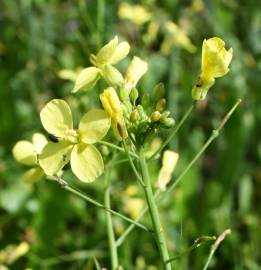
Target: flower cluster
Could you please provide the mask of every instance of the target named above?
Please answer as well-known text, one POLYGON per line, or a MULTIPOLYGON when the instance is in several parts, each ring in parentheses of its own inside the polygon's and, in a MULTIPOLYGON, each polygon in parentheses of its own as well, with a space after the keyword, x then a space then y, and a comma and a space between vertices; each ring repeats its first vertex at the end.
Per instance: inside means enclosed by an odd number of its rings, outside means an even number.
MULTIPOLYGON (((131 61, 124 76, 114 66, 128 55, 130 47, 127 42, 119 42, 117 35, 103 47, 99 51, 96 55, 91 55, 90 59, 93 66, 70 72, 66 71, 62 76, 75 81, 74 93, 82 89, 90 90, 99 79, 104 79, 108 85, 99 96, 103 109, 93 109, 85 113, 80 120, 78 128, 74 127, 71 109, 65 101, 60 99, 54 99, 48 102, 40 112, 40 117, 43 127, 49 135, 49 143, 43 134, 38 133, 34 134, 32 143, 27 141, 20 141, 13 147, 13 155, 17 161, 32 168, 23 175, 24 180, 31 183, 37 181, 44 173, 51 177, 59 174, 65 165, 70 163, 72 171, 78 179, 84 182, 92 182, 104 172, 104 165, 102 156, 95 144, 100 142, 105 137, 111 126, 115 137, 119 141, 130 138, 137 148, 152 140, 161 129, 173 127, 174 121, 166 107, 165 90, 162 82, 155 86, 150 95, 141 93, 137 89, 137 85, 148 69, 148 63, 135 55, 131 61)), ((228 67, 232 58, 232 49, 227 51, 224 47, 225 43, 222 39, 215 37, 203 41, 202 54, 201 74, 198 83, 192 88, 192 97, 196 100, 204 99, 209 89, 214 83, 216 78, 224 76, 229 71, 228 67)), ((158 186, 161 190, 165 190, 178 159, 178 154, 170 151, 164 153, 162 166, 158 180, 158 186)), ((175 25, 168 25, 172 30, 177 32, 183 42, 188 44, 188 40, 178 29, 175 25)), ((128 14, 123 9, 121 14, 128 14)))

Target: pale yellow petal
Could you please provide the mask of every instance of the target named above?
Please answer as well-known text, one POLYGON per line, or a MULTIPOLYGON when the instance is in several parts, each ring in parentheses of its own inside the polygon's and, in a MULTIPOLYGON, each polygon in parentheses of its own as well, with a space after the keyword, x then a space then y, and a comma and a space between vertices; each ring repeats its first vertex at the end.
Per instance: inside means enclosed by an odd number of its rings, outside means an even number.
POLYGON ((97 82, 100 78, 100 71, 98 68, 94 67, 90 67, 83 69, 79 74, 76 79, 74 88, 72 91, 72 93, 76 93, 78 91, 83 88, 86 90, 89 90, 94 87, 97 82))
POLYGON ((35 133, 33 136, 32 140, 34 147, 35 150, 37 154, 40 154, 42 150, 45 146, 47 143, 48 142, 46 138, 43 134, 39 133, 35 133))
POLYGON ((136 56, 134 56, 134 57, 129 65, 126 73, 125 86, 126 90, 130 91, 130 90, 136 86, 138 82, 141 78, 147 71, 148 70, 148 66, 147 62, 143 61, 143 60, 136 56))
POLYGON ((111 65, 107 65, 107 64, 101 68, 103 77, 109 85, 114 86, 118 86, 122 84, 124 80, 122 75, 116 68, 111 65))
POLYGON ((102 174, 104 170, 104 166, 102 157, 99 151, 94 146, 81 143, 82 144, 77 144, 73 149, 71 156, 71 167, 73 172, 79 179, 80 180, 84 182, 91 182, 95 180, 102 174))
POLYGON ((63 141, 59 141, 58 143, 48 142, 48 143, 44 148, 42 152, 39 156, 39 163, 42 168, 47 175, 54 175, 58 172, 69 162, 70 158, 70 156, 73 146, 71 143, 63 141))
POLYGON ((15 145, 12 150, 12 153, 15 159, 19 162, 25 165, 35 165, 37 162, 37 158, 34 146, 31 142, 27 141, 23 140, 25 141, 18 141, 15 145))
POLYGON ((112 64, 116 64, 126 57, 128 55, 130 48, 130 44, 129 46, 128 42, 120 42, 111 58, 110 57, 109 63, 112 64))
POLYGON ((39 167, 34 168, 30 169, 23 173, 22 178, 24 182, 28 184, 32 184, 38 181, 44 174, 43 170, 39 167))
POLYGON ((58 99, 53 99, 44 107, 40 113, 40 116, 42 124, 46 131, 51 134, 56 136, 57 137, 64 137, 65 132, 69 130, 73 129, 73 123, 71 111, 69 106, 64 100, 58 99))
POLYGON ((80 139, 84 142, 88 144, 92 144, 102 139, 107 133, 111 125, 111 119, 109 115, 104 110, 98 109, 93 109, 85 114, 80 121, 79 127, 79 131, 80 139))
POLYGON ((97 54, 96 57, 96 62, 97 66, 103 65, 109 63, 109 62, 111 58, 115 52, 116 49, 118 45, 118 38, 116 35, 112 40, 103 47, 100 50, 97 54))
POLYGON ((204 77, 205 80, 209 80, 211 78, 216 78, 224 76, 229 70, 228 65, 230 64, 232 57, 232 50, 226 51, 225 47, 225 42, 221 39, 216 37, 206 40, 204 40, 202 48, 202 72, 201 76, 204 77))

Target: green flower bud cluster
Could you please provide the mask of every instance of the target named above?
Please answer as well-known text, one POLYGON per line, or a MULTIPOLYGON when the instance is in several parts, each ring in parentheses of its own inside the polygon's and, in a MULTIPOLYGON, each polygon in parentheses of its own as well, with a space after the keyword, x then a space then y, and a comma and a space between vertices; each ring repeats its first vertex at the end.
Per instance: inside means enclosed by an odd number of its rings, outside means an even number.
POLYGON ((136 88, 132 88, 128 94, 124 88, 120 92, 120 97, 123 104, 123 109, 126 121, 126 125, 129 132, 136 141, 140 144, 142 144, 150 138, 163 128, 169 128, 173 126, 175 122, 173 118, 170 116, 170 112, 166 110, 166 99, 164 98, 165 92, 164 86, 161 82, 153 88, 152 95, 144 94, 140 98, 139 93, 136 88))

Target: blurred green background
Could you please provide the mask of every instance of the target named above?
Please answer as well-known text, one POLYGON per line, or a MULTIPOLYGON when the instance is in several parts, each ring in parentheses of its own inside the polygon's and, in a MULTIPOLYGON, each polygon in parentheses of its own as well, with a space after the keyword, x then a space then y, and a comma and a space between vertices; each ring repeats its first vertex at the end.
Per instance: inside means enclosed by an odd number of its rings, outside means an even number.
MULTIPOLYGON (((128 3, 142 5, 151 16, 142 22, 140 14, 128 19, 118 13, 122 1, 60 0, 0 0, 0 266, 3 251, 24 241, 29 243, 30 251, 15 261, 4 262, 9 269, 95 269, 92 257, 96 257, 102 266, 109 268, 108 248, 104 212, 74 196, 50 181, 43 179, 30 188, 22 182, 21 175, 25 169, 12 158, 11 149, 18 140, 31 138, 33 132, 43 132, 39 117, 39 111, 50 98, 65 98, 71 105, 77 118, 86 110, 99 104, 97 98, 105 85, 100 84, 90 92, 70 95, 73 82, 59 78, 59 70, 90 66, 89 53, 96 53, 99 48, 117 34, 120 39, 129 41, 132 49, 129 57, 118 66, 123 71, 134 54, 149 62, 149 70, 140 84, 143 93, 149 93, 155 84, 162 81, 166 86, 169 109, 177 121, 192 102, 190 91, 200 72, 201 45, 204 38, 217 36, 225 40, 227 48, 233 47, 234 54, 229 74, 218 80, 205 101, 197 104, 197 108, 169 147, 179 152, 180 159, 174 175, 179 175, 210 134, 212 130, 237 99, 242 98, 243 102, 217 139, 207 150, 199 161, 189 172, 161 208, 161 214, 167 235, 171 253, 176 254, 187 249, 197 237, 204 235, 217 235, 229 227, 233 231, 221 245, 210 265, 210 269, 261 270, 261 169, 260 165, 261 155, 261 93, 260 88, 261 76, 261 17, 260 0, 202 1, 154 0, 132 1, 128 3), (188 47, 177 34, 168 30, 166 24, 171 21, 176 23, 192 42, 188 47)), ((136 228, 119 249, 120 263, 127 269, 160 269, 157 252, 152 237, 136 228)), ((121 164, 113 170, 112 208, 127 214, 124 199, 127 187, 136 183, 128 165, 121 164)), ((188 254, 177 259, 173 264, 173 269, 202 269, 209 252, 211 243, 207 243, 188 254)), ((100 179, 89 185, 78 183, 68 170, 63 177, 102 202, 104 185, 100 179)), ((128 224, 114 217, 116 232, 118 236, 128 224)), ((160 164, 151 168, 152 179, 156 179, 160 164)), ((136 197, 143 198, 142 191, 137 191, 136 197)), ((149 225, 149 217, 143 221, 149 225)))

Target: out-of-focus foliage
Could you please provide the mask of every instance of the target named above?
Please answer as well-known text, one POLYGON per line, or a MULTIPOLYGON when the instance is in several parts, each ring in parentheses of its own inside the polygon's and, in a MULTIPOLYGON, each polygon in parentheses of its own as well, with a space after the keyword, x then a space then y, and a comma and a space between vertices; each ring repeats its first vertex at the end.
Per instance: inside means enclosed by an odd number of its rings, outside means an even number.
MULTIPOLYGON (((74 85, 75 72, 91 65, 89 58, 90 53, 96 54, 99 48, 116 34, 129 42, 132 48, 129 58, 118 64, 120 70, 126 67, 134 54, 149 62, 149 70, 140 82, 143 93, 150 94, 156 83, 163 81, 166 87, 168 108, 178 120, 191 102, 191 89, 200 73, 202 39, 217 36, 225 40, 228 47, 234 50, 233 60, 228 75, 217 82, 210 91, 206 100, 198 103, 197 109, 170 145, 170 149, 180 154, 174 177, 180 174, 189 161, 200 148, 219 120, 238 97, 243 98, 243 104, 230 121, 222 133, 197 164, 193 167, 160 209, 171 253, 181 252, 189 247, 198 236, 205 235, 216 235, 230 227, 233 233, 223 242, 211 264, 212 269, 258 270, 261 264, 261 232, 260 228, 261 174, 261 108, 260 104, 261 62, 261 23, 260 0, 205 1, 201 0, 184 1, 170 0, 158 1, 154 0, 128 1, 132 5, 140 5, 144 10, 136 11, 145 14, 143 20, 130 16, 121 1, 88 0, 70 1, 21 0, 17 1, 1 0, 0 7, 0 254, 4 254, 12 244, 14 249, 25 242, 29 244, 28 250, 13 260, 0 262, 10 269, 94 269, 94 256, 103 266, 109 266, 104 212, 88 204, 68 193, 56 184, 44 178, 33 186, 29 187, 20 179, 25 167, 16 163, 11 155, 11 149, 18 140, 31 140, 32 133, 43 132, 38 112, 50 98, 65 98, 75 112, 77 122, 86 111, 98 105, 98 96, 106 86, 99 81, 91 92, 80 92, 73 96, 69 93, 74 85), (60 70, 72 71, 66 73, 60 70)), ((158 256, 150 236, 136 228, 119 249, 121 264, 127 269, 146 269, 150 266, 159 267, 158 256)), ((112 168, 112 207, 132 217, 137 215, 136 208, 141 208, 143 195, 140 190, 132 191, 130 187, 134 184, 135 178, 127 164, 116 164, 118 173, 112 168)), ((173 263, 174 269, 202 269, 211 246, 205 245, 178 259, 173 263)), ((65 179, 78 186, 101 202, 103 195, 103 181, 97 180, 93 185, 76 182, 73 174, 65 172, 65 179)), ((116 231, 118 235, 129 225, 114 217, 116 231)), ((152 180, 156 182, 160 167, 160 162, 151 166, 152 180)), ((144 222, 149 224, 149 217, 144 222)))

